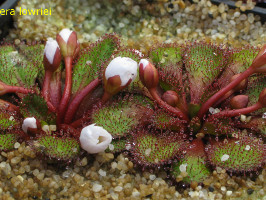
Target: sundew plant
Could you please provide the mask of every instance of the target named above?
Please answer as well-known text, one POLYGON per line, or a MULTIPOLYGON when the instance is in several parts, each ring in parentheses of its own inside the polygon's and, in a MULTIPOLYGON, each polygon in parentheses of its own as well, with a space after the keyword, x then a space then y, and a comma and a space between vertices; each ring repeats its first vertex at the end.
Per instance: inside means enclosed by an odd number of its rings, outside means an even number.
POLYGON ((90 154, 102 152, 127 152, 128 157, 144 170, 165 168, 174 179, 185 173, 183 182, 189 184, 193 181, 200 183, 211 174, 212 169, 219 167, 233 173, 257 172, 265 163, 266 101, 266 44, 260 48, 248 46, 234 48, 202 41, 198 42, 193 41, 182 44, 159 44, 151 49, 147 56, 136 50, 121 46, 118 36, 114 34, 106 35, 85 48, 78 42, 76 33, 64 28, 57 36, 56 40, 50 39, 45 43, 23 44, 13 44, 1 43, 0 51, 0 151, 11 151, 17 141, 25 141, 42 158, 54 162, 68 163, 79 157, 82 152, 86 151, 90 154))

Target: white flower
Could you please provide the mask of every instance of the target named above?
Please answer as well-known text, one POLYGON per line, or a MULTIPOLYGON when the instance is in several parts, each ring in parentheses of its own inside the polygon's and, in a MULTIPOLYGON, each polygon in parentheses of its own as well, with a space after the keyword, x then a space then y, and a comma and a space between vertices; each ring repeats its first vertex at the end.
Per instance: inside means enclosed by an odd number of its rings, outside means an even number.
POLYGON ((266 111, 264 114, 263 112, 262 118, 265 119, 266 119, 266 111))
POLYGON ((132 60, 131 58, 125 57, 116 57, 110 62, 105 71, 105 76, 106 80, 117 75, 120 77, 121 81, 121 86, 124 86, 129 82, 130 78, 133 82, 134 81, 135 77, 136 79, 138 66, 136 61, 132 60))
POLYGON ((221 158, 221 161, 224 162, 229 159, 229 155, 228 154, 224 154, 221 158))
POLYGON ((47 42, 46 43, 44 51, 44 55, 45 55, 47 59, 50 64, 53 64, 54 59, 57 48, 60 49, 56 40, 51 39, 53 38, 48 38, 47 42))
POLYGON ((68 30, 70 29, 64 28, 66 29, 61 30, 59 34, 66 43, 67 43, 69 38, 73 31, 68 30))
POLYGON ((82 129, 79 140, 80 138, 81 147, 89 153, 93 154, 95 153, 104 152, 104 150, 108 147, 112 140, 112 136, 103 128, 98 126, 95 126, 95 124, 92 124, 82 129))
POLYGON ((27 133, 28 128, 37 128, 37 122, 35 118, 33 117, 29 118, 24 119, 22 126, 22 130, 26 133, 27 133))

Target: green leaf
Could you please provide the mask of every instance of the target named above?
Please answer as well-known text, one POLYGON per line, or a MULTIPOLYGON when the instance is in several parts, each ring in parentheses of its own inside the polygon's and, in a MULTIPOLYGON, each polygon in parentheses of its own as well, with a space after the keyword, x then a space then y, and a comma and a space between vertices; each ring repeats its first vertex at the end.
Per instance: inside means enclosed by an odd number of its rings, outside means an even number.
POLYGON ((187 71, 190 84, 190 89, 191 103, 197 104, 201 102, 202 95, 207 88, 220 74, 227 65, 228 54, 227 50, 222 48, 222 47, 207 43, 203 42, 194 42, 187 46, 184 55, 184 60, 185 66, 187 71))
POLYGON ((111 35, 106 35, 101 39, 89 47, 85 49, 81 50, 79 58, 73 69, 73 77, 72 94, 74 95, 86 86, 92 81, 100 76, 102 66, 109 60, 114 50, 119 47, 118 39, 115 35, 109 34, 111 35))
POLYGON ((137 95, 132 96, 127 96, 112 102, 108 105, 94 111, 91 118, 93 123, 96 123, 97 126, 101 126, 105 129, 115 138, 125 136, 131 130, 135 127, 142 121, 143 121, 142 117, 146 115, 151 109, 151 102, 148 98, 137 95))
POLYGON ((237 63, 238 65, 237 71, 234 73, 240 73, 246 70, 252 63, 259 51, 259 48, 255 48, 251 46, 246 46, 235 50, 232 56, 232 63, 237 63))
MULTIPOLYGON (((249 97, 249 101, 248 106, 250 106, 256 104, 258 102, 259 96, 261 92, 265 87, 266 89, 266 76, 264 75, 255 75, 257 76, 250 77, 249 80, 248 87, 244 94, 248 95, 249 97)), ((262 108, 255 112, 256 114, 260 114, 266 112, 266 108, 262 108)))
POLYGON ((12 150, 14 148, 14 144, 16 143, 18 139, 18 135, 16 134, 10 133, 8 134, 0 134, 0 151, 5 151, 12 150))
POLYGON ((205 157, 195 156, 186 156, 177 163, 173 165, 173 168, 171 172, 175 177, 179 176, 181 174, 180 167, 182 165, 186 166, 186 171, 188 174, 188 176, 184 177, 182 181, 189 184, 193 181, 195 181, 199 183, 204 181, 211 173, 209 169, 207 168, 206 159, 205 157))
POLYGON ((54 136, 48 135, 44 135, 40 137, 36 139, 38 140, 32 142, 32 146, 35 151, 40 154, 44 154, 46 156, 51 159, 56 159, 56 161, 60 160, 64 161, 73 159, 79 154, 80 150, 80 146, 78 142, 75 139, 71 138, 59 138, 54 136))
POLYGON ((264 147, 263 141, 258 138, 245 136, 237 140, 235 139, 229 139, 222 142, 216 142, 210 146, 209 150, 207 151, 207 155, 209 160, 212 165, 221 167, 229 171, 241 171, 239 172, 256 170, 262 165, 265 160, 265 156, 264 147), (228 155, 228 159, 223 159, 224 155, 228 155))
POLYGON ((19 45, 18 48, 19 48, 18 50, 21 55, 23 55, 26 60, 34 65, 34 67, 38 69, 38 80, 39 78, 40 82, 43 82, 45 70, 44 69, 43 63, 44 49, 44 45, 42 44, 34 44, 32 45, 19 45))
POLYGON ((22 99, 22 103, 20 107, 20 111, 22 114, 24 118, 29 117, 34 117, 40 121, 44 121, 49 124, 55 124, 56 118, 56 117, 55 113, 53 113, 49 112, 47 105, 44 99, 36 94, 31 94, 26 96, 22 99))
POLYGON ((183 148, 186 148, 187 144, 182 136, 176 133, 172 132, 158 132, 154 130, 149 132, 142 130, 133 135, 131 147, 130 151, 134 156, 137 162, 143 165, 158 165, 167 163, 170 160, 179 156, 182 152, 183 148))
MULTIPOLYGON (((34 61, 30 59, 25 56, 13 46, 9 45, 2 45, 4 46, 0 46, 0 80, 5 83, 9 85, 16 86, 21 86, 27 88, 29 88, 35 85, 35 81, 38 74, 41 69, 41 65, 38 66, 34 61)), ((34 50, 27 52, 27 54, 32 54, 32 57, 36 56, 35 60, 40 59, 42 62, 42 58, 39 58, 36 54, 34 50)))
POLYGON ((126 150, 126 144, 127 146, 128 137, 127 139, 125 138, 120 138, 116 139, 113 139, 111 143, 112 146, 113 144, 113 149, 111 148, 110 150, 110 146, 109 144, 109 148, 108 148, 104 151, 109 152, 115 153, 120 152, 126 150))
POLYGON ((161 47, 158 47, 152 50, 149 54, 150 57, 155 65, 157 66, 163 67, 168 65, 175 64, 181 61, 182 57, 182 50, 181 46, 171 44, 169 45, 165 45, 161 47))
POLYGON ((173 90, 180 94, 183 88, 182 85, 182 48, 180 45, 174 44, 163 44, 165 45, 154 48, 152 51, 149 52, 150 59, 151 58, 153 63, 156 67, 158 69, 160 80, 159 84, 165 91, 169 90, 173 90))
POLYGON ((16 113, 14 112, 12 112, 4 110, 1 107, 0 112, 0 130, 4 131, 9 130, 16 128, 19 128, 20 126, 20 122, 18 118, 16 117, 16 113))

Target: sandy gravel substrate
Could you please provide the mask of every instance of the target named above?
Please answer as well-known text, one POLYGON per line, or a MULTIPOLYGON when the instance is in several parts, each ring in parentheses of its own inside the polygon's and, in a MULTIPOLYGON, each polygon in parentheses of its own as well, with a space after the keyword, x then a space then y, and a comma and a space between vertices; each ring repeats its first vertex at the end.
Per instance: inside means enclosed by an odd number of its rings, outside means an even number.
MULTIPOLYGON (((67 27, 77 32, 81 43, 95 42, 102 34, 116 32, 122 35, 122 40, 124 44, 139 50, 145 53, 156 43, 177 41, 181 43, 187 40, 197 40, 204 39, 235 46, 241 46, 247 44, 259 46, 266 41, 266 25, 261 23, 259 16, 243 13, 244 10, 252 9, 255 4, 251 3, 244 5, 238 1, 236 9, 230 9, 226 4, 214 5, 209 0, 194 0, 194 3, 179 1, 161 1, 156 4, 152 1, 140 0, 135 1, 131 0, 103 0, 101 4, 97 1, 59 0, 51 1, 41 0, 21 0, 18 6, 33 8, 39 5, 53 8, 55 13, 51 16, 41 16, 36 20, 31 16, 16 16, 15 29, 11 31, 7 39, 18 40, 26 39, 27 41, 40 40, 45 40, 49 37, 54 37, 63 28, 67 27)), ((177 187, 173 186, 163 169, 153 172, 143 172, 133 164, 125 154, 104 153, 96 155, 83 154, 74 164, 63 166, 48 163, 36 156, 34 152, 24 143, 16 143, 13 151, 0 153, 0 200, 23 199, 74 199, 78 200, 89 199, 130 199, 134 200, 141 199, 156 199, 160 200, 167 199, 243 199, 265 199, 266 186, 264 181, 266 177, 265 169, 253 174, 253 177, 230 175, 220 168, 214 170, 212 176, 203 182, 202 186, 195 184, 190 188, 183 188, 181 184, 177 187)))

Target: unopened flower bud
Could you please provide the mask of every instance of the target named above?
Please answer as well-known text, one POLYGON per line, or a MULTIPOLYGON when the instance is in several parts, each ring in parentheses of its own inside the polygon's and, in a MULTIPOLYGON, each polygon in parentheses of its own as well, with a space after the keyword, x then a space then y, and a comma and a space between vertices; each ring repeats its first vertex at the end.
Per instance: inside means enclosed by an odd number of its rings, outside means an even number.
POLYGON ((145 87, 147 87, 149 89, 155 88, 158 85, 159 81, 159 75, 157 69, 146 59, 141 59, 140 63, 139 64, 139 72, 140 78, 145 87))
POLYGON ((263 107, 266 107, 266 88, 264 88, 260 94, 259 96, 259 100, 257 100, 261 103, 259 104, 262 104, 263 107))
POLYGON ((78 43, 77 39, 77 35, 76 32, 72 31, 71 31, 68 29, 64 29, 57 35, 56 39, 60 48, 62 55, 65 59, 65 57, 70 57, 74 58, 77 47, 77 43, 78 43))
POLYGON ((33 129, 37 129, 37 120, 33 117, 28 118, 30 117, 26 118, 25 118, 22 125, 22 130, 26 133, 27 133, 29 128, 33 129))
POLYGON ((61 60, 61 55, 59 47, 57 42, 54 40, 50 38, 49 38, 46 43, 46 45, 44 51, 44 61, 43 59, 45 70, 47 70, 53 72, 57 70, 60 64, 61 60))
POLYGON ((261 49, 254 60, 253 61, 253 62, 251 66, 254 68, 255 68, 257 74, 258 73, 266 73, 266 43, 261 49))
MULTIPOLYGON (((248 84, 248 79, 245 79, 241 81, 234 89, 236 91, 238 91, 246 89, 248 84)), ((231 82, 241 75, 242 74, 237 74, 231 77, 231 82)))
POLYGON ((179 100, 178 94, 174 91, 168 90, 170 91, 167 91, 163 94, 162 99, 163 100, 168 104, 174 107, 176 106, 179 100))
POLYGON ((104 128, 97 126, 94 125, 96 124, 92 124, 82 129, 80 136, 80 142, 82 149, 83 149, 89 153, 93 154, 96 153, 104 152, 104 151, 112 141, 112 137, 104 128))
POLYGON ((238 96, 234 96, 230 101, 230 105, 232 109, 239 109, 247 107, 249 101, 249 97, 246 95, 236 95, 238 96))
POLYGON ((112 60, 105 70, 103 79, 104 81, 104 86, 105 92, 109 93, 109 94, 113 95, 120 91, 130 84, 131 82, 135 80, 137 73, 137 62, 136 62, 130 58, 126 57, 116 57, 116 58, 112 60))

